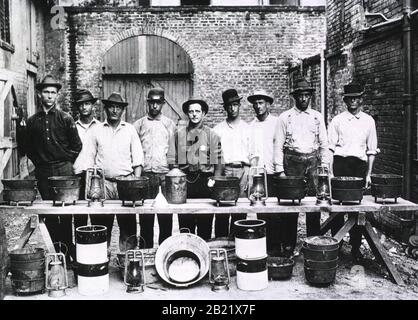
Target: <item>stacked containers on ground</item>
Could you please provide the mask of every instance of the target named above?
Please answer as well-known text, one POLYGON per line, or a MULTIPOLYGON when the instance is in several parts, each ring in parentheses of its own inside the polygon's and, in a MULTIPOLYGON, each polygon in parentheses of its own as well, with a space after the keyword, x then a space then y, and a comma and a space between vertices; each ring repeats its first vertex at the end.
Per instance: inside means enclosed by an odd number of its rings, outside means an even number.
POLYGON ((239 220, 234 223, 236 228, 235 241, 235 247, 237 259, 237 285, 239 289, 247 291, 253 291, 262 290, 268 287, 267 256, 266 229, 266 222, 262 220, 239 220))

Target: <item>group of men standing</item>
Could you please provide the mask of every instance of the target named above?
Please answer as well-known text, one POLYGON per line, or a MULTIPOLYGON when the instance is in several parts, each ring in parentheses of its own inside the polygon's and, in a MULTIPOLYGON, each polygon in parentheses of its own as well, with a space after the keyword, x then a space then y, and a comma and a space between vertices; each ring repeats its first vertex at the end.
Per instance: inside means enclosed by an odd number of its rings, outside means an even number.
MULTIPOLYGON (((315 195, 316 173, 318 165, 330 165, 330 172, 337 176, 345 175, 362 177, 369 182, 377 145, 376 131, 374 119, 361 111, 363 92, 359 85, 352 83, 344 86, 344 99, 348 110, 333 118, 327 133, 322 114, 309 107, 314 90, 305 79, 296 80, 291 94, 295 101, 295 106, 276 117, 270 113, 274 98, 264 90, 257 90, 246 99, 253 105, 255 117, 249 124, 240 118, 241 98, 236 89, 228 89, 222 93, 223 106, 226 112, 226 119, 211 129, 204 121, 209 109, 207 102, 199 98, 191 98, 181 106, 188 119, 187 126, 176 126, 173 121, 162 114, 165 101, 164 89, 154 88, 147 93, 147 115, 131 125, 121 119, 128 105, 117 92, 102 100, 107 119, 103 123, 94 118, 94 107, 97 100, 88 90, 78 90, 75 102, 80 116, 76 123, 67 113, 56 108, 56 101, 61 85, 48 75, 37 87, 43 108, 27 121, 25 151, 35 166, 35 173, 42 199, 51 199, 48 184, 48 176, 82 174, 89 168, 96 166, 104 168, 106 199, 118 199, 116 177, 135 177, 144 176, 150 178, 149 198, 155 198, 160 187, 165 193, 165 175, 174 167, 181 169, 187 176, 187 198, 205 198, 209 197, 208 177, 222 175, 240 178, 241 196, 246 198, 250 167, 265 167, 268 189, 273 190, 273 175, 290 176, 306 176, 308 183, 308 195, 315 195)), ((257 217, 267 221, 267 247, 269 254, 291 256, 296 246, 298 214, 288 213, 280 216, 261 214, 257 217)), ((182 214, 178 216, 180 229, 196 233, 205 240, 211 239, 214 214, 182 214)), ((45 216, 45 222, 53 240, 63 242, 72 248, 72 222, 69 216, 45 216)), ((136 215, 116 215, 120 230, 119 246, 121 251, 126 251, 129 237, 137 234, 136 215)), ((224 237, 233 234, 233 221, 246 218, 245 214, 224 215, 215 216, 215 237, 224 237)), ((153 247, 154 215, 140 215, 140 234, 143 240, 142 247, 153 247)), ((159 244, 172 234, 172 215, 158 215, 159 233, 159 244)), ((106 225, 109 243, 115 215, 93 215, 89 218, 93 224, 106 225)), ((307 214, 307 235, 318 235, 320 231, 320 214, 307 214)), ((87 216, 74 217, 75 227, 87 224, 87 216)), ((344 221, 343 214, 335 223, 331 232, 335 233, 344 221)), ((353 253, 358 254, 359 241, 353 243, 353 253)))

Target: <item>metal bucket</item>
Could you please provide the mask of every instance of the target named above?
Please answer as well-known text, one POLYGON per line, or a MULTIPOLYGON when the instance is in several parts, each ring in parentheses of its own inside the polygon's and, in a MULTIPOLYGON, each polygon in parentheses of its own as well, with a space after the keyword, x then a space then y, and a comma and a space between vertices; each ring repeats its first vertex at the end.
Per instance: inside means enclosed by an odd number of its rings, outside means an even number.
POLYGON ((305 279, 310 283, 316 285, 323 285, 325 286, 331 284, 335 279, 336 271, 338 264, 339 241, 333 238, 326 236, 314 236, 305 239, 303 246, 305 279))
POLYGON ((109 279, 108 266, 109 262, 107 254, 107 228, 104 226, 95 225, 91 226, 84 226, 76 228, 76 250, 77 270, 78 290, 80 294, 88 296, 105 294, 109 289, 109 279))
POLYGON ((181 204, 186 203, 187 199, 187 179, 185 173, 179 169, 175 168, 170 171, 165 177, 166 189, 166 198, 168 203, 173 204, 181 204))
POLYGON ((267 256, 257 259, 250 259, 252 260, 238 258, 237 265, 237 287, 242 290, 247 291, 257 291, 265 289, 268 287, 268 279, 267 260, 267 256))
POLYGON ((45 289, 45 251, 41 248, 37 248, 33 249, 18 249, 10 252, 10 264, 12 288, 16 295, 23 294, 28 294, 43 293, 45 289))
POLYGON ((155 265, 158 275, 166 282, 174 286, 181 287, 187 287, 203 279, 206 275, 209 269, 209 246, 203 239, 196 235, 189 233, 181 233, 172 236, 163 241, 157 250, 155 258, 155 265), (187 273, 190 266, 194 271, 197 264, 199 271, 196 276, 191 275, 189 278, 176 279, 171 279, 170 265, 176 260, 177 267, 182 268, 178 265, 179 259, 183 259, 185 263, 184 266, 184 272, 187 273))
POLYGON ((235 249, 237 257, 241 259, 259 259, 264 257, 267 255, 266 232, 266 222, 263 220, 240 220, 233 222, 236 228, 235 241, 235 249))

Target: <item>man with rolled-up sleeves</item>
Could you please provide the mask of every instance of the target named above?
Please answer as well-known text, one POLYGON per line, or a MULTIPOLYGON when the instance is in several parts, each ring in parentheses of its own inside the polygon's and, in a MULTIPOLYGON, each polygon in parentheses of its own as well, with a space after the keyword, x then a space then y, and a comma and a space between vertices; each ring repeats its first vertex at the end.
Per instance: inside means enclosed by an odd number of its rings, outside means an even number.
MULTIPOLYGON (((129 105, 123 99, 119 93, 112 93, 107 100, 103 99, 104 108, 106 115, 106 120, 95 127, 87 134, 81 153, 74 165, 75 173, 79 174, 88 169, 95 166, 104 169, 106 199, 119 199, 116 178, 121 177, 140 177, 142 172, 144 161, 143 149, 139 138, 134 126, 121 120, 126 108, 129 105)), ((132 214, 120 215, 122 214, 116 214, 117 221, 120 229, 119 246, 121 252, 124 252, 128 249, 135 247, 137 230, 136 215, 132 214), (136 236, 131 239, 128 239, 132 236, 136 236)), ((91 215, 92 224, 104 225, 107 229, 107 237, 108 245, 110 246, 111 235, 113 226, 114 214, 107 215, 91 215)))
MULTIPOLYGON (((347 106, 347 110, 334 117, 331 122, 328 129, 329 139, 329 148, 333 155, 330 160, 331 175, 338 176, 347 176, 363 178, 367 188, 371 182, 371 175, 376 154, 378 153, 376 127, 374 119, 369 115, 362 111, 364 89, 357 83, 353 82, 344 86, 343 100, 347 106)), ((350 243, 352 247, 351 252, 355 261, 361 260, 360 246, 361 244, 361 232, 358 226, 354 226, 350 231, 350 243)), ((344 214, 338 214, 331 223, 331 232, 334 236, 344 224, 344 214)))

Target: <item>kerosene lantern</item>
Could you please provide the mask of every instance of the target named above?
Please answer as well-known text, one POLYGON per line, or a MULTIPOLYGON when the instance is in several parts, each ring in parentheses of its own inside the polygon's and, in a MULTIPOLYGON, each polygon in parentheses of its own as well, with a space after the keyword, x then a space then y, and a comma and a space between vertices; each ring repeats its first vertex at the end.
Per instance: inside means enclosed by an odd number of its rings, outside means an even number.
POLYGON ((248 198, 252 206, 259 206, 266 205, 266 201, 268 198, 267 177, 267 173, 265 167, 250 167, 249 178, 248 194, 248 198))
POLYGON ((138 249, 132 250, 127 250, 125 256, 125 265, 124 282, 127 286, 127 293, 142 293, 146 284, 145 273, 145 264, 144 255, 142 251, 138 249))
POLYGON ((330 187, 329 170, 327 166, 323 165, 317 167, 317 179, 316 194, 317 200, 316 204, 319 205, 331 205, 330 187))
POLYGON ((209 255, 210 260, 209 267, 209 281, 212 286, 212 291, 218 292, 219 291, 225 291, 229 290, 230 277, 227 250, 218 248, 210 250, 209 255))
POLYGON ((100 204, 103 206, 105 199, 105 177, 103 169, 97 167, 93 167, 86 170, 86 180, 85 195, 85 199, 88 200, 88 206, 100 204))
POLYGON ((58 298, 66 295, 65 291, 68 287, 68 275, 67 273, 65 255, 62 253, 47 253, 45 260, 46 288, 50 297, 58 298))

